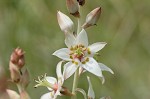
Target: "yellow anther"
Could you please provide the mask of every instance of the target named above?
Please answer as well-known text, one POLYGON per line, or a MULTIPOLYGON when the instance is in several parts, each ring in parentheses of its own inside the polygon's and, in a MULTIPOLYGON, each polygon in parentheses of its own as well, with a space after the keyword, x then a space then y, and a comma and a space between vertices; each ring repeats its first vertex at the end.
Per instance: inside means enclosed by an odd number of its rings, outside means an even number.
POLYGON ((89 48, 87 50, 88 54, 91 54, 91 52, 89 48))
POLYGON ((88 62, 89 61, 89 57, 88 59, 87 57, 85 61, 88 62))
POLYGON ((75 61, 72 61, 72 63, 75 63, 75 61))
POLYGON ((82 64, 85 64, 87 62, 83 61, 82 64))
POLYGON ((73 51, 75 49, 71 46, 70 50, 73 51))
POLYGON ((75 62, 76 65, 78 65, 78 62, 75 62))
POLYGON ((74 59, 72 58, 74 57, 70 56, 71 59, 74 59))

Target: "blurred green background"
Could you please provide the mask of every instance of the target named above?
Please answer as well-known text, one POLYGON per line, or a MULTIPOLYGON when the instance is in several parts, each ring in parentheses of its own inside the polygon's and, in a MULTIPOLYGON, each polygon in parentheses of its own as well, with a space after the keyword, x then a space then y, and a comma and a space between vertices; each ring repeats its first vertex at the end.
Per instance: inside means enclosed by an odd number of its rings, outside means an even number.
MULTIPOLYGON (((105 85, 102 85, 100 80, 96 77, 89 73, 83 74, 80 79, 79 86, 87 91, 88 87, 86 76, 87 75, 91 77, 91 81, 93 84, 94 90, 96 95, 96 99, 103 96, 110 96, 114 99, 150 99, 150 33, 150 0, 86 0, 86 4, 82 8, 82 12, 84 12, 82 17, 85 18, 88 13, 96 7, 101 6, 102 10, 101 18, 97 24, 97 26, 91 27, 87 29, 90 44, 100 41, 104 41, 108 43, 104 49, 100 51, 100 57, 97 59, 108 66, 114 71, 115 75, 105 72, 103 73, 106 79, 105 85)), ((36 83, 32 80, 43 74, 46 73, 51 76, 56 76, 55 70, 56 64, 61 60, 51 54, 56 50, 65 47, 64 40, 64 35, 59 26, 57 22, 56 14, 58 9, 59 10, 68 15, 76 24, 76 19, 68 13, 65 2, 65 0, 0 0, 0 65, 4 66, 5 69, 9 76, 9 71, 8 67, 10 55, 14 48, 19 47, 23 48, 25 51, 26 66, 30 72, 31 78, 31 82, 27 89, 32 99, 39 99, 40 96, 48 91, 46 88, 42 87, 35 89, 33 87, 36 83)), ((65 84, 71 91, 73 77, 72 77, 66 81, 65 84)), ((79 92, 78 99, 83 99, 83 97, 79 92)), ((60 99, 69 99, 69 97, 60 97, 60 99)), ((12 89, 17 90, 15 86, 12 89)))

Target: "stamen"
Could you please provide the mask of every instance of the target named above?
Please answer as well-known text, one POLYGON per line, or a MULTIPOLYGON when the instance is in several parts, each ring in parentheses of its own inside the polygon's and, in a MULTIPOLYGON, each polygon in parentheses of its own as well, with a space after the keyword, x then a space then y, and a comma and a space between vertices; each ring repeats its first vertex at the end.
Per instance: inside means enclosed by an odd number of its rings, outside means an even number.
POLYGON ((91 52, 89 48, 87 50, 89 55, 90 53, 91 55, 91 52))
POLYGON ((85 61, 88 62, 89 61, 89 57, 88 59, 87 57, 85 61))
POLYGON ((73 59, 73 56, 70 56, 70 59, 73 59))
POLYGON ((75 61, 72 61, 72 63, 75 63, 75 61))
POLYGON ((83 61, 82 64, 85 64, 87 62, 83 61))
POLYGON ((78 62, 75 62, 76 65, 78 65, 78 62))
POLYGON ((75 49, 71 46, 70 50, 73 51, 75 49))

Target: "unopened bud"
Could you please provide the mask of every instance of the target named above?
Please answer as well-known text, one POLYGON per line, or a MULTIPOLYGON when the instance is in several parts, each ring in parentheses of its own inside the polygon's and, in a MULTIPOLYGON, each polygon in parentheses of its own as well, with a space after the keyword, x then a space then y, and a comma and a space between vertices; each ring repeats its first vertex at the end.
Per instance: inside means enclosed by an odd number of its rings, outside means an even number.
POLYGON ((82 29, 83 27, 84 29, 91 26, 96 25, 97 22, 100 16, 101 12, 101 7, 98 7, 96 8, 89 13, 86 18, 86 22, 82 25, 82 29))
POLYGON ((79 8, 78 3, 74 0, 66 0, 66 3, 69 13, 76 17, 80 17, 80 14, 78 10, 79 10, 79 8))
POLYGON ((80 4, 79 5, 83 6, 85 4, 85 0, 78 0, 76 1, 80 4))
POLYGON ((74 25, 71 19, 66 15, 59 11, 57 13, 57 17, 58 23, 61 29, 64 33, 73 33, 74 31, 74 25))
POLYGON ((25 90, 21 92, 20 95, 20 99, 30 99, 30 98, 27 92, 25 90))
POLYGON ((18 48, 16 48, 12 53, 10 59, 10 61, 14 64, 20 69, 24 66, 25 62, 24 57, 24 51, 22 49, 18 48))
POLYGON ((19 82, 21 77, 19 69, 11 62, 10 61, 9 67, 11 78, 13 82, 18 83, 19 82))
POLYGON ((24 87, 25 89, 28 85, 30 80, 29 75, 29 73, 27 69, 26 69, 24 73, 22 74, 21 83, 24 87))

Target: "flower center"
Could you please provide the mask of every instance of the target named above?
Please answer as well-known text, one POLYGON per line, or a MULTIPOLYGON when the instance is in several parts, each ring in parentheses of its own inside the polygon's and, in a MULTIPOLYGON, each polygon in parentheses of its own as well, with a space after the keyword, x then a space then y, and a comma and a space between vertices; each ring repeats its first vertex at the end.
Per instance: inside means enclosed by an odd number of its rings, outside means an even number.
POLYGON ((56 91, 57 91, 58 87, 58 84, 57 83, 53 85, 53 90, 56 91))
POLYGON ((80 62, 81 60, 85 55, 85 53, 87 50, 86 46, 85 48, 84 45, 80 44, 81 45, 77 45, 75 46, 70 48, 70 58, 74 60, 74 59, 78 59, 80 62))

